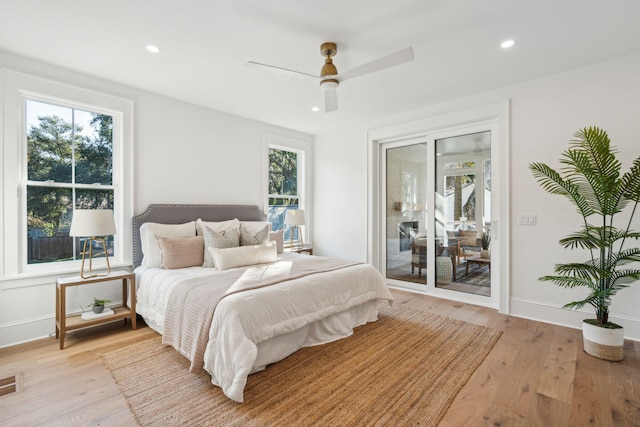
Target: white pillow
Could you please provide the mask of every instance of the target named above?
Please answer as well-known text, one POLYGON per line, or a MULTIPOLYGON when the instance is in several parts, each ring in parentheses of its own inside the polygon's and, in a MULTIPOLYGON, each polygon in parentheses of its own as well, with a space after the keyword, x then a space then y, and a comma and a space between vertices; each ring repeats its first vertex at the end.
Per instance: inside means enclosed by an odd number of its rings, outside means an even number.
POLYGON ((277 231, 273 231, 269 233, 269 241, 271 242, 275 242, 277 249, 277 253, 282 255, 283 251, 283 236, 284 230, 282 229, 277 231))
POLYGON ((204 227, 205 225, 209 227, 213 230, 219 233, 225 231, 233 229, 239 229, 240 225, 240 220, 236 219, 214 222, 208 221, 204 221, 199 218, 196 221, 196 231, 197 235, 204 235, 204 227))
POLYGON ((196 222, 192 221, 184 224, 165 224, 148 222, 143 224, 140 228, 140 236, 143 258, 141 265, 150 268, 157 268, 161 267, 161 250, 155 236, 168 238, 189 237, 196 236, 196 222))
POLYGON ((275 244, 265 244, 265 245, 245 246, 224 249, 209 247, 208 250, 214 260, 215 266, 217 270, 224 270, 236 267, 277 262, 277 249, 275 244))

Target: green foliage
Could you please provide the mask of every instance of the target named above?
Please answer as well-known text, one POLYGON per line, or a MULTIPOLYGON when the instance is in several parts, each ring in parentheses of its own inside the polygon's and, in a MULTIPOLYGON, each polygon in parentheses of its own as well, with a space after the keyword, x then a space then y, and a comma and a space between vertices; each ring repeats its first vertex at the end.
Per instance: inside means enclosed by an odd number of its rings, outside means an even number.
POLYGON ((579 286, 586 287, 589 292, 585 299, 568 303, 563 307, 577 309, 590 304, 595 310, 598 325, 608 325, 609 308, 612 298, 617 292, 640 279, 640 269, 625 267, 629 264, 640 261, 640 248, 624 248, 626 241, 640 238, 640 233, 630 229, 640 197, 640 157, 635 159, 629 171, 621 176, 621 163, 616 157, 617 151, 611 146, 609 138, 605 131, 596 127, 589 127, 575 133, 568 149, 562 153, 560 173, 543 163, 530 163, 530 169, 542 188, 551 194, 565 196, 576 208, 583 221, 583 227, 560 240, 561 247, 588 251, 590 258, 582 263, 557 264, 554 269, 556 274, 544 276, 538 280, 552 282, 561 287, 571 288, 579 286), (624 228, 618 228, 614 218, 629 206, 630 211, 624 228))
POLYGON ((491 240, 491 236, 489 232, 488 231, 484 231, 481 236, 481 243, 482 249, 487 250, 489 249, 491 240))
POLYGON ((29 180, 38 181, 52 180, 56 182, 71 182, 73 136, 74 134, 76 143, 80 143, 80 128, 72 128, 71 124, 57 116, 41 116, 39 127, 31 127, 27 136, 28 140, 27 153, 28 158, 27 171, 29 180))
POLYGON ((97 137, 91 138, 85 137, 76 147, 76 166, 75 170, 77 183, 91 184, 100 183, 98 184, 108 185, 112 184, 112 153, 113 149, 112 140, 112 117, 107 115, 94 114, 91 121, 91 125, 97 133, 97 137))
MULTIPOLYGON (((90 137, 83 134, 82 126, 74 125, 55 115, 38 117, 38 126, 30 126, 27 135, 27 174, 30 181, 57 184, 71 184, 71 183, 112 185, 112 153, 113 149, 112 136, 112 116, 92 113, 91 125, 98 135, 90 137)), ((83 209, 94 208, 111 208, 113 204, 113 192, 109 190, 93 189, 77 190, 74 198, 71 188, 66 188, 55 185, 29 185, 27 191, 28 228, 39 228, 45 230, 45 234, 50 237, 57 235, 60 228, 69 226, 71 220, 70 213, 74 207, 83 209)))
POLYGON ((292 196, 297 196, 298 192, 297 185, 297 178, 298 158, 297 153, 290 151, 275 149, 269 149, 269 195, 292 196))
POLYGON ((95 306, 104 306, 108 303, 112 302, 111 300, 105 299, 98 299, 94 297, 94 302, 86 306, 85 308, 89 308, 95 306))

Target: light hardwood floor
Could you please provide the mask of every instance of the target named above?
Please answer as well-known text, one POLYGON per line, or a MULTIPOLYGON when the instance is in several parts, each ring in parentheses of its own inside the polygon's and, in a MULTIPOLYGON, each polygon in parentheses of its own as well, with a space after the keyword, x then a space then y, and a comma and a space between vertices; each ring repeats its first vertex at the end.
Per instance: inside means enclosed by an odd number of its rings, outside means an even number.
MULTIPOLYGON (((445 426, 600 426, 640 426, 640 343, 626 340, 623 362, 608 362, 591 357, 582 351, 582 340, 580 331, 553 325, 502 315, 491 309, 393 290, 396 304, 503 330, 501 338, 453 402, 440 425, 445 426)), ((0 350, 0 378, 17 375, 20 390, 0 397, 0 426, 136 426, 135 422, 116 384, 102 362, 100 353, 156 335, 154 331, 144 325, 135 332, 118 323, 91 330, 77 331, 66 342, 64 350, 59 350, 58 342, 52 338, 0 350)))

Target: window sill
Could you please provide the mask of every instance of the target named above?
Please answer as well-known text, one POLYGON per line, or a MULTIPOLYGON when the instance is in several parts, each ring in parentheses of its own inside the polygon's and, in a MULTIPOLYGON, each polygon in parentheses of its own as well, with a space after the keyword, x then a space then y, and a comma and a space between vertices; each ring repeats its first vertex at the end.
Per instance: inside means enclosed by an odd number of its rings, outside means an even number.
MULTIPOLYGON (((21 273, 15 276, 3 277, 0 278, 0 290, 6 290, 34 286, 51 285, 55 284, 55 279, 62 276, 80 275, 80 264, 76 266, 55 270, 37 272, 21 273)), ((125 263, 111 263, 111 270, 126 269, 131 269, 132 265, 125 263)), ((99 272, 107 269, 101 266, 95 270, 99 272)))

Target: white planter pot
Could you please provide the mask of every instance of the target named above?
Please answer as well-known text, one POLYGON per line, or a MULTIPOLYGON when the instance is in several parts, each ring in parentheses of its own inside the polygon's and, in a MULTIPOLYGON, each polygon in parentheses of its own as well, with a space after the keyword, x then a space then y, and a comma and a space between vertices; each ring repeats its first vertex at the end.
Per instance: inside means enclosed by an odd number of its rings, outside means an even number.
POLYGON ((436 257, 436 282, 439 284, 450 284, 452 279, 453 272, 453 268, 451 258, 447 257, 436 257))
POLYGON ((606 360, 615 361, 619 361, 623 359, 624 334, 624 328, 612 329, 595 326, 589 323, 583 322, 582 326, 584 346, 584 351, 593 356, 606 360))

